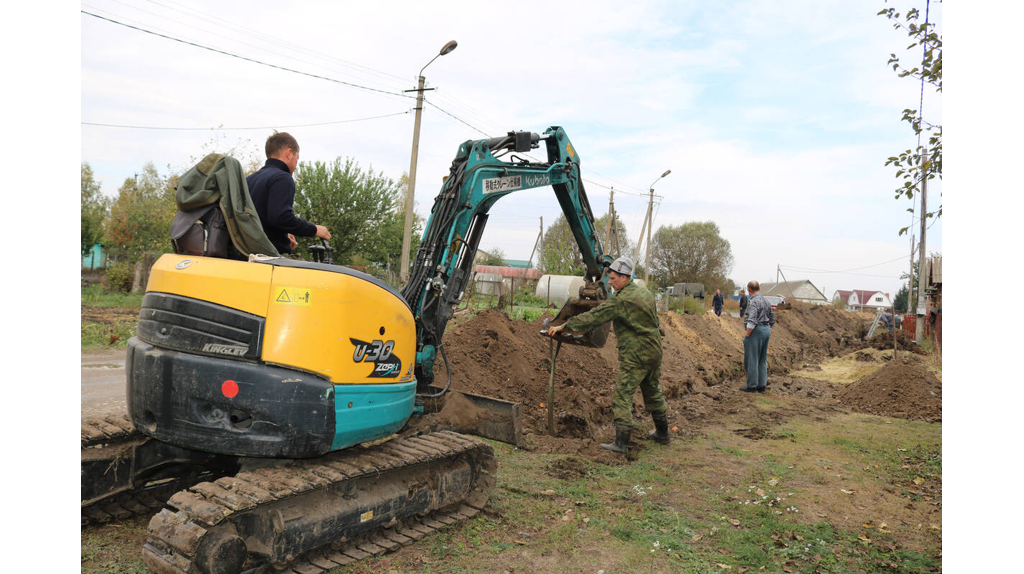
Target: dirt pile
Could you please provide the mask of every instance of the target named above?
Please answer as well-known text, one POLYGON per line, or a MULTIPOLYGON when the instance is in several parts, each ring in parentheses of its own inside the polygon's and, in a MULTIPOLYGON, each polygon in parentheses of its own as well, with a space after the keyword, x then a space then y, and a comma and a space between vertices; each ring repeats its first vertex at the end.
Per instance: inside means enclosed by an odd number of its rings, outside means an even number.
MULTIPOLYGON (((453 370, 452 389, 523 403, 524 432, 532 448, 545 452, 580 454, 599 460, 617 460, 615 455, 596 447, 612 435, 611 395, 618 368, 614 333, 602 349, 563 345, 557 359, 555 391, 556 437, 549 436, 546 426, 550 357, 550 340, 538 332, 543 328, 543 317, 531 323, 511 320, 498 310, 487 310, 453 327, 445 334, 444 345, 453 370)), ((737 317, 665 313, 660 316, 664 350, 661 384, 672 414, 686 421, 709 420, 721 405, 721 392, 712 392, 712 388, 743 376, 743 324, 737 317)), ((863 342, 852 343, 859 318, 831 307, 796 306, 779 312, 769 348, 770 376, 782 375, 795 367, 862 346, 863 342)), ((651 426, 639 393, 635 399, 634 419, 642 429, 651 426)), ((442 367, 437 372, 437 384, 444 384, 446 376, 442 367)))
POLYGON ((926 353, 914 340, 907 337, 900 331, 886 332, 870 339, 870 347, 881 350, 889 350, 893 349, 893 338, 895 337, 898 352, 906 350, 918 355, 925 355, 926 353))
POLYGON ((942 421, 941 382, 918 361, 901 361, 887 365, 847 386, 838 393, 837 397, 841 403, 857 411, 876 415, 932 422, 942 421))

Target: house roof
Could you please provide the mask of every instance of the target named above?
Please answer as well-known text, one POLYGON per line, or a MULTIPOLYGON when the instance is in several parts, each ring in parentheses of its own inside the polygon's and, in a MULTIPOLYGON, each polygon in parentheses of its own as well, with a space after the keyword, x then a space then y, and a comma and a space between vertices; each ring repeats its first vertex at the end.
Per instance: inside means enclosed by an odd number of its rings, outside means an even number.
POLYGON ((843 301, 849 301, 850 295, 855 293, 857 296, 859 306, 860 305, 864 305, 868 303, 874 295, 881 293, 885 296, 885 293, 878 290, 867 290, 858 289, 854 290, 838 290, 836 292, 843 301))
POLYGON ((795 280, 776 283, 761 283, 761 290, 762 295, 780 295, 792 299, 796 299, 795 291, 805 284, 809 284, 820 296, 821 301, 827 300, 823 293, 808 280, 795 280))

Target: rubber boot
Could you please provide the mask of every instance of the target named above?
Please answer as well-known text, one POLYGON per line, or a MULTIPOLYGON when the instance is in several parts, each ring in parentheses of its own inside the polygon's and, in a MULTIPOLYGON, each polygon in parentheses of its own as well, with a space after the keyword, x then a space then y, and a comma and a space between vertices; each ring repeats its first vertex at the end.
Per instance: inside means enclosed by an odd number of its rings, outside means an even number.
POLYGON ((661 414, 663 415, 651 415, 656 429, 648 432, 648 438, 655 441, 660 444, 667 445, 670 443, 670 437, 668 429, 667 415, 661 414))
POLYGON ((615 442, 610 444, 600 444, 601 448, 623 454, 627 453, 631 433, 631 429, 628 427, 616 427, 616 433, 615 442))

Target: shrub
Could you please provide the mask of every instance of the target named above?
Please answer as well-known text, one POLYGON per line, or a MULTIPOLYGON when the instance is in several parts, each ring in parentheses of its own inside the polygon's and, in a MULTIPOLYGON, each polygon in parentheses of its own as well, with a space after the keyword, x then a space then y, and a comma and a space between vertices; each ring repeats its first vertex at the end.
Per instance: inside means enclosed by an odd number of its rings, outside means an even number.
POLYGON ((683 304, 683 310, 684 314, 704 315, 706 311, 703 301, 699 301, 695 298, 691 297, 686 297, 683 304))
POLYGON ((127 293, 131 291, 134 278, 134 266, 126 262, 118 262, 110 266, 107 271, 107 277, 108 287, 111 291, 127 293))

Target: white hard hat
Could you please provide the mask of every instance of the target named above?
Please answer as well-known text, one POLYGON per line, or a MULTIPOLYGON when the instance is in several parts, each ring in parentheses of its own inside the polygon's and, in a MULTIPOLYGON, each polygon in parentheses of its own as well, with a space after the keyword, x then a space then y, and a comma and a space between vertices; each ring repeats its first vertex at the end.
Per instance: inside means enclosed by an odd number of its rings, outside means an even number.
POLYGON ((623 275, 632 275, 634 265, 631 259, 627 257, 621 257, 614 260, 610 267, 611 270, 623 275))

